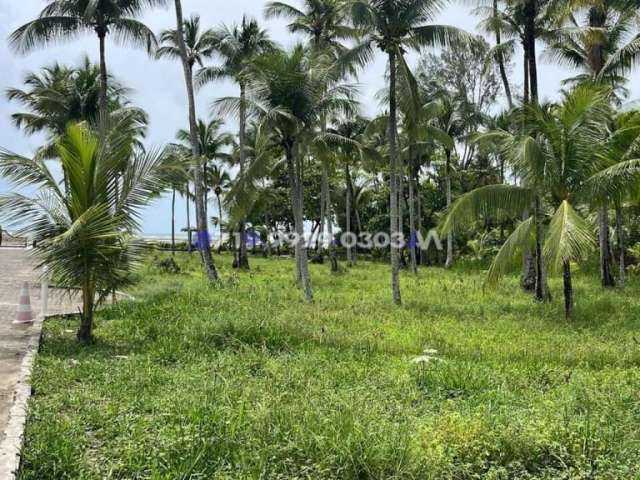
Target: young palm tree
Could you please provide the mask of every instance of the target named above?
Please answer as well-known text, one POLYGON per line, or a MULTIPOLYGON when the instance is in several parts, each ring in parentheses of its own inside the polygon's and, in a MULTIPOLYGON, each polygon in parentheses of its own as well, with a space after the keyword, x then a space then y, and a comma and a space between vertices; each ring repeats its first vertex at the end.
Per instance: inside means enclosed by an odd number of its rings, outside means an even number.
MULTIPOLYGON (((397 77, 399 68, 405 71, 409 70, 405 60, 404 53, 407 48, 415 49, 449 44, 453 39, 457 39, 462 43, 468 39, 468 35, 456 28, 448 26, 429 24, 435 17, 441 4, 432 0, 415 0, 407 2, 397 2, 393 0, 352 0, 351 5, 351 14, 354 25, 366 34, 364 40, 346 56, 346 61, 351 62, 357 61, 363 64, 370 60, 376 46, 387 55, 389 68, 389 121, 388 125, 390 201, 390 231, 392 238, 397 238, 401 231, 399 220, 399 191, 397 134, 397 77)), ((391 248, 392 298, 394 303, 401 304, 401 296, 399 279, 400 261, 400 249, 393 242, 391 248)))
MULTIPOLYGON (((257 21, 244 16, 241 25, 234 25, 230 27, 224 25, 213 33, 213 45, 216 53, 222 60, 222 65, 204 68, 197 73, 196 82, 198 86, 223 79, 230 79, 238 84, 240 91, 238 102, 239 128, 239 163, 240 175, 243 175, 246 167, 246 130, 248 117, 247 112, 246 92, 250 79, 246 72, 251 61, 257 56, 274 48, 274 44, 270 40, 267 32, 259 27, 257 21)), ((238 261, 239 268, 248 269, 249 265, 244 231, 246 222, 242 218, 239 225, 240 235, 240 251, 238 261)))
POLYGON ((87 125, 70 125, 65 135, 58 139, 57 151, 62 169, 68 181, 68 195, 60 189, 54 175, 42 159, 22 157, 6 151, 0 151, 0 174, 14 182, 16 186, 30 186, 39 189, 35 199, 18 193, 0 195, 0 212, 9 225, 15 225, 20 233, 30 235, 36 242, 37 247, 34 252, 41 266, 45 264, 62 285, 71 288, 80 286, 82 290, 83 306, 78 337, 83 342, 91 341, 96 296, 102 296, 125 283, 141 251, 129 237, 138 227, 138 216, 142 207, 149 203, 161 187, 162 155, 156 151, 130 156, 135 147, 131 140, 136 136, 121 125, 109 129, 109 136, 98 136, 87 125))
POLYGON ((189 56, 185 38, 185 26, 183 17, 181 0, 175 0, 176 28, 173 35, 173 42, 178 48, 183 69, 187 94, 190 141, 192 154, 195 164, 193 171, 196 211, 196 217, 198 232, 198 245, 206 275, 210 282, 219 283, 219 277, 212 258, 208 228, 208 221, 204 201, 204 189, 202 160, 198 134, 193 78, 193 69, 195 60, 189 56))
POLYGON ((498 252, 489 270, 487 283, 495 282, 522 252, 535 245, 537 264, 536 298, 543 299, 545 295, 545 266, 555 270, 562 269, 563 274, 566 317, 570 317, 573 306, 573 293, 570 262, 582 259, 595 244, 590 226, 578 213, 577 207, 592 201, 592 193, 585 185, 588 179, 600 169, 600 161, 594 153, 593 145, 602 144, 607 138, 601 126, 607 123, 610 113, 607 97, 599 91, 588 88, 579 88, 565 96, 562 104, 525 107, 527 111, 522 113, 525 131, 516 135, 503 131, 490 132, 481 136, 479 141, 489 140, 498 142, 503 153, 524 181, 524 187, 509 185, 491 185, 474 190, 460 197, 448 212, 443 223, 443 231, 460 228, 484 216, 518 219, 531 203, 536 206, 533 216, 520 223, 498 252), (544 230, 545 204, 551 205, 554 209, 546 234, 544 230))
POLYGON ((26 53, 38 47, 44 47, 56 41, 73 39, 81 34, 90 33, 96 34, 99 41, 101 85, 99 99, 100 112, 105 116, 108 108, 108 75, 106 63, 106 36, 111 34, 116 41, 122 44, 144 47, 148 52, 152 52, 157 43, 153 32, 136 18, 141 15, 145 8, 165 5, 168 0, 51 0, 36 19, 22 26, 11 34, 9 41, 13 48, 19 52, 26 53))

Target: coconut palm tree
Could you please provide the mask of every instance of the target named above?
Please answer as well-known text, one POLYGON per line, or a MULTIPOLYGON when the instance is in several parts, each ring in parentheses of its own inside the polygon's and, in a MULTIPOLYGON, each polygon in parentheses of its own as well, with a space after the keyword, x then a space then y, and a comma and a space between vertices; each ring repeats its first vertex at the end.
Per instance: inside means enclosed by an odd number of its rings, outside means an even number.
POLYGON ((209 176, 208 181, 213 191, 217 201, 218 213, 217 223, 219 231, 219 251, 221 250, 223 234, 222 227, 223 223, 222 194, 229 189, 232 183, 230 175, 227 171, 217 165, 214 164, 209 171, 209 176))
MULTIPOLYGON (((454 27, 430 24, 438 13, 441 4, 432 0, 415 0, 404 2, 397 2, 393 0, 353 0, 350 4, 353 24, 366 35, 363 39, 345 58, 345 62, 366 64, 372 58, 375 46, 387 54, 389 71, 389 121, 388 125, 390 204, 390 233, 392 238, 396 238, 401 232, 399 213, 399 193, 397 129, 397 83, 398 69, 409 71, 404 55, 406 48, 418 50, 422 48, 449 44, 454 38, 463 43, 468 39, 468 35, 454 27)), ((397 304, 401 304, 401 296, 399 279, 400 259, 400 248, 392 242, 391 253, 392 300, 397 304)))
POLYGON ((624 202, 638 197, 638 188, 640 177, 640 163, 638 159, 640 155, 640 115, 638 111, 633 110, 620 113, 615 117, 609 129, 609 136, 606 142, 598 150, 597 154, 605 168, 596 174, 586 182, 586 188, 594 198, 599 198, 601 203, 608 202, 615 205, 616 221, 616 234, 619 252, 619 269, 618 284, 623 287, 625 283, 625 245, 623 209, 624 202))
POLYGON ((626 95, 624 74, 629 72, 634 66, 640 52, 640 34, 634 33, 638 15, 633 5, 615 0, 576 2, 576 9, 567 14, 565 23, 551 32, 554 36, 549 36, 546 54, 552 61, 578 69, 581 73, 564 81, 565 84, 591 83, 600 84, 613 88, 622 96, 626 95))
POLYGON ((99 100, 100 112, 105 116, 108 106, 108 75, 106 63, 106 39, 109 34, 120 44, 143 47, 150 53, 156 48, 157 42, 153 32, 137 19, 146 8, 165 5, 168 0, 51 0, 36 19, 20 27, 12 33, 9 39, 10 45, 17 51, 25 53, 61 40, 71 40, 82 34, 91 33, 97 35, 99 42, 101 82, 99 100))
POLYGON ((128 281, 129 275, 141 251, 131 239, 132 233, 137 230, 140 210, 151 201, 162 187, 161 181, 163 156, 157 151, 131 155, 135 132, 128 132, 122 124, 115 128, 105 126, 100 129, 110 133, 106 136, 98 135, 86 124, 72 124, 58 141, 57 149, 61 167, 68 181, 69 194, 60 189, 54 175, 43 159, 23 157, 4 150, 0 151, 0 174, 18 186, 29 186, 39 189, 35 199, 16 192, 0 195, 0 211, 4 220, 35 240, 37 246, 34 252, 41 266, 46 265, 51 273, 64 286, 70 288, 81 286, 83 306, 78 337, 83 342, 91 341, 96 296, 101 297, 128 281))
MULTIPOLYGON (((282 2, 269 2, 265 9, 265 15, 269 18, 285 18, 291 21, 288 26, 290 32, 304 35, 309 40, 311 52, 316 58, 317 62, 333 62, 344 54, 347 49, 343 42, 356 39, 360 33, 348 24, 348 2, 341 0, 304 0, 302 10, 282 2)), ((333 234, 333 208, 329 178, 331 155, 321 149, 314 153, 320 159, 322 169, 320 219, 320 236, 323 237, 326 225, 329 240, 329 252, 331 271, 335 272, 339 269, 333 234)), ((320 128, 323 133, 327 130, 327 118, 320 118, 320 128)), ((350 70, 350 65, 345 64, 345 73, 350 70)))
MULTIPOLYGON (((189 148, 183 145, 177 144, 170 144, 166 150, 166 155, 165 168, 163 174, 163 178, 165 182, 171 189, 171 246, 172 254, 175 254, 175 231, 176 233, 175 218, 176 194, 178 193, 186 197, 187 209, 187 223, 189 223, 189 205, 188 190, 189 174, 191 159, 189 148)), ((190 235, 188 238, 190 244, 190 235)))
POLYGON ((489 51, 488 58, 498 62, 505 91, 510 89, 503 73, 502 63, 513 54, 519 46, 523 56, 523 90, 522 99, 523 103, 538 103, 538 63, 535 44, 541 40, 545 41, 553 37, 552 33, 569 10, 567 2, 558 2, 547 0, 531 0, 499 2, 492 0, 490 5, 486 4, 476 8, 475 13, 481 17, 480 28, 488 33, 494 33, 496 40, 496 45, 489 51))
MULTIPOLYGON (((635 7, 630 4, 613 0, 580 2, 579 6, 583 8, 577 12, 585 18, 583 26, 573 14, 568 16, 567 25, 554 31, 555 37, 550 44, 548 53, 553 59, 580 69, 582 73, 568 80, 569 83, 585 83, 602 84, 613 87, 621 94, 625 95, 624 85, 625 81, 624 74, 634 66, 640 52, 640 35, 634 34, 637 18, 635 7)), ((598 210, 601 283, 605 287, 615 286, 610 249, 608 207, 605 202, 598 210)))
MULTIPOLYGON (((352 235, 352 225, 354 196, 354 185, 352 175, 352 170, 356 167, 365 147, 362 143, 362 137, 368 124, 368 119, 362 117, 358 117, 352 120, 344 120, 337 122, 333 128, 329 128, 328 132, 349 140, 338 145, 337 151, 337 155, 344 168, 345 194, 345 222, 346 228, 344 233, 348 235, 352 235)), ((350 241, 346 247, 347 263, 349 267, 355 265, 355 254, 354 247, 350 241)))
POLYGON ((198 232, 198 245, 207 278, 212 283, 219 283, 219 277, 211 255, 210 240, 208 230, 208 221, 204 201, 204 188, 202 159, 198 134, 193 78, 193 68, 196 60, 189 53, 186 42, 185 31, 185 25, 183 17, 181 0, 175 0, 176 28, 173 34, 173 42, 178 48, 183 69, 188 103, 189 135, 192 154, 195 165, 193 169, 194 190, 196 209, 196 217, 198 232))
MULTIPOLYGON (((210 186, 208 182, 210 168, 217 165, 215 162, 221 162, 230 163, 232 159, 232 155, 225 151, 226 148, 235 145, 235 139, 233 135, 227 132, 219 132, 224 122, 219 119, 212 119, 209 123, 199 118, 198 123, 198 139, 203 159, 203 171, 205 210, 207 212, 208 204, 208 193, 210 186)), ((190 140, 190 133, 186 130, 182 129, 177 132, 177 139, 183 143, 188 144, 190 140)))
MULTIPOLYGON (((204 60, 212 57, 214 53, 213 43, 213 29, 208 29, 202 32, 200 17, 199 15, 193 15, 184 21, 184 37, 187 54, 188 62, 192 69, 197 65, 204 68, 204 60)), ((180 48, 177 39, 175 29, 169 29, 161 32, 160 37, 160 45, 156 52, 156 58, 164 58, 174 60, 181 60, 180 48)))
MULTIPOLYGON (((11 117, 15 125, 29 135, 40 133, 46 134, 48 140, 37 152, 47 158, 55 158, 56 139, 65 134, 68 124, 85 121, 95 123, 99 121, 100 69, 85 56, 80 65, 71 67, 56 63, 41 68, 39 72, 28 73, 24 79, 25 88, 11 88, 6 91, 7 98, 22 105, 27 111, 13 113, 11 117)), ((109 80, 108 95, 109 110, 114 114, 129 114, 134 111, 138 112, 138 120, 142 125, 147 123, 146 115, 142 110, 130 108, 127 96, 130 91, 110 76, 109 80)))
MULTIPOLYGON (((276 147, 284 156, 287 169, 296 236, 295 248, 297 277, 302 284, 306 300, 311 301, 313 297, 308 268, 307 249, 304 239, 303 187, 304 161, 309 146, 327 142, 330 135, 318 133, 316 128, 323 116, 334 114, 353 115, 357 107, 352 98, 353 90, 350 86, 336 83, 334 79, 340 74, 336 69, 314 63, 314 58, 302 45, 297 45, 289 52, 278 50, 261 55, 254 60, 252 70, 254 81, 251 98, 247 100, 250 107, 260 118, 256 143, 259 148, 251 169, 259 170, 261 160, 270 160, 272 155, 262 155, 260 151, 270 152, 276 147)), ((233 98, 230 106, 238 104, 233 98)), ((217 104, 223 106, 224 99, 217 104)))
POLYGON ((357 38, 358 32, 348 24, 348 2, 341 0, 304 0, 302 10, 283 2, 268 2, 265 8, 265 17, 270 18, 285 18, 291 20, 287 27, 291 33, 303 35, 309 39, 315 55, 330 55, 335 57, 345 53, 346 49, 343 42, 357 38))
POLYGON ((545 268, 563 271, 565 314, 570 317, 573 306, 573 292, 571 274, 571 261, 581 260, 595 244, 590 225, 580 216, 579 207, 592 201, 592 193, 585 185, 588 179, 600 170, 601 162, 594 152, 593 145, 601 144, 607 139, 602 127, 611 116, 607 96, 600 91, 582 87, 566 94, 561 105, 528 106, 522 114, 525 127, 524 133, 513 134, 505 131, 493 131, 480 136, 478 141, 489 140, 498 142, 503 153, 524 181, 523 186, 505 185, 492 185, 479 188, 460 197, 447 213, 442 226, 444 231, 460 228, 484 216, 517 219, 533 203, 535 210, 531 217, 520 223, 498 252, 488 272, 487 283, 495 283, 521 253, 534 245, 536 253, 536 299, 545 298, 545 268), (546 204, 554 209, 546 233, 544 229, 546 204))
MULTIPOLYGON (((212 34, 215 53, 221 58, 222 62, 220 66, 207 67, 200 70, 196 76, 196 82, 199 87, 211 82, 229 78, 238 84, 240 91, 237 108, 239 119, 239 162, 240 176, 244 173, 246 166, 246 130, 248 117, 247 112, 246 92, 250 79, 246 73, 248 65, 258 55, 274 48, 274 43, 270 40, 266 30, 261 29, 257 21, 243 16, 242 24, 229 26, 224 25, 212 34)), ((238 261, 238 266, 243 269, 248 269, 249 265, 244 230, 244 220, 240 220, 239 228, 240 232, 240 251, 238 261)))
POLYGON ((494 35, 495 45, 487 59, 488 61, 497 63, 509 111, 514 108, 514 104, 511 89, 508 78, 506 65, 510 58, 513 52, 513 48, 509 46, 505 49, 502 42, 503 32, 503 22, 500 16, 500 2, 497 0, 490 0, 475 9, 474 13, 482 18, 480 24, 485 33, 494 35))

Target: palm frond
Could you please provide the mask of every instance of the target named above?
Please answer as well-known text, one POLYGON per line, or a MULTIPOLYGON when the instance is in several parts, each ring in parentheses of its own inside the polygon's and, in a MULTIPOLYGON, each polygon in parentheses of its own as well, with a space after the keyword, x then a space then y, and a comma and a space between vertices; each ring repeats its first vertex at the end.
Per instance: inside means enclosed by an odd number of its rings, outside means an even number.
POLYGON ((522 259, 522 254, 534 245, 535 222, 533 216, 519 223, 515 229, 502 245, 495 257, 488 271, 484 284, 484 288, 494 286, 499 282, 500 278, 513 269, 522 259))
POLYGON ((549 225, 547 236, 543 251, 546 263, 551 271, 560 271, 564 262, 583 260, 595 246, 595 242, 593 238, 593 228, 576 212, 568 201, 564 200, 554 214, 549 225))
POLYGON ((453 203, 441 223, 440 230, 445 233, 468 227, 481 218, 492 218, 497 220, 518 218, 530 207, 534 199, 534 195, 532 191, 526 188, 511 185, 499 184, 481 187, 464 194, 453 203))

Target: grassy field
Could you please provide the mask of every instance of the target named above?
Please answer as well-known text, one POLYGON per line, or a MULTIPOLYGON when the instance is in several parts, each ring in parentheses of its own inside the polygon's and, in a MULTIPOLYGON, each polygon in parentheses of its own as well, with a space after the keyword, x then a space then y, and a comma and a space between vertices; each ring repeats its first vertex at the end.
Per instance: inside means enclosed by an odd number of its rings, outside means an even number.
POLYGON ((293 261, 252 259, 253 270, 245 275, 229 269, 229 257, 216 260, 222 265, 223 289, 206 289, 194 259, 178 258, 184 273, 170 276, 149 265, 132 293, 140 300, 105 309, 98 315, 97 343, 87 349, 75 343, 75 321, 57 319, 46 323, 42 350, 37 361, 21 479, 92 479, 628 479, 640 477, 640 346, 633 337, 640 334, 638 283, 635 279, 623 290, 603 291, 595 278, 577 273, 575 320, 564 321, 559 280, 552 280, 555 303, 541 306, 519 290, 516 277, 504 281, 497 291, 482 293, 482 271, 423 269, 417 278, 405 273, 402 280, 404 306, 391 306, 387 265, 363 263, 343 273, 331 275, 326 264, 312 266, 316 301, 306 306, 292 279, 293 261), (436 349, 438 360, 415 362, 428 349, 436 349))

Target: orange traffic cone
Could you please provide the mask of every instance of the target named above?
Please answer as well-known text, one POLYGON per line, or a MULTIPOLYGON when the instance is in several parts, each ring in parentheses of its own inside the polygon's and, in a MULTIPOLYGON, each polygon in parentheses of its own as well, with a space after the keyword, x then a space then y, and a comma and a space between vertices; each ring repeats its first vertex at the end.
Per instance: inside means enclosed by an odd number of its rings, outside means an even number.
POLYGON ((20 296, 16 319, 13 323, 16 324, 28 324, 33 322, 33 318, 31 308, 30 298, 29 291, 29 287, 27 282, 25 282, 20 292, 20 296))

